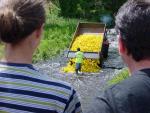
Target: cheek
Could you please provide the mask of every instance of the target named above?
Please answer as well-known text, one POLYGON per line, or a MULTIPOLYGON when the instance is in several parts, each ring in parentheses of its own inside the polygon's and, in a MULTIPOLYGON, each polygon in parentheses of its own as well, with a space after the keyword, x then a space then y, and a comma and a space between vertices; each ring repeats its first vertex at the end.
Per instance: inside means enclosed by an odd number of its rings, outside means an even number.
POLYGON ((119 54, 121 55, 126 54, 126 50, 122 40, 120 37, 118 40, 118 46, 119 54))
POLYGON ((118 51, 119 55, 121 55, 120 46, 118 44, 118 51))

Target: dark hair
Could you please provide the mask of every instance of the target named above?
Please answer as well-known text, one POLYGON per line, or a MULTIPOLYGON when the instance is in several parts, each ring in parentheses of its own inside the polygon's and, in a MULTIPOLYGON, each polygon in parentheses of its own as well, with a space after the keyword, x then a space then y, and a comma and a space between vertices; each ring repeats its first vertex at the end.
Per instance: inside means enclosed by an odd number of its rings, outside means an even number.
POLYGON ((77 51, 80 51, 80 48, 77 48, 77 51))
POLYGON ((129 0, 121 7, 116 17, 116 29, 120 34, 122 38, 122 40, 126 47, 128 51, 128 55, 132 55, 132 56, 135 61, 139 61, 150 57, 150 1, 148 0, 129 0))
POLYGON ((44 0, 0 0, 0 40, 6 43, 9 43, 13 44, 18 42, 24 39, 33 32, 45 22, 45 15, 44 0))

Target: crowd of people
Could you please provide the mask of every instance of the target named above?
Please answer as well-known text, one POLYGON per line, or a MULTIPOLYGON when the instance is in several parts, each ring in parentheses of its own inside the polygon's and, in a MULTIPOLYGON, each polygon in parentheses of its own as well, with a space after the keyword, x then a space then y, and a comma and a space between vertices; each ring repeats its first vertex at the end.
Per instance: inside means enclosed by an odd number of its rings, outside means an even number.
MULTIPOLYGON (((73 87, 69 84, 61 81, 51 79, 46 75, 42 74, 32 66, 32 59, 33 55, 37 48, 40 43, 42 33, 46 17, 45 16, 45 0, 0 0, 0 41, 4 44, 5 48, 4 57, 0 62, 0 113, 32 113, 30 112, 39 113, 82 113, 82 106, 79 100, 76 92, 73 87)), ((119 10, 116 16, 116 23, 115 27, 118 34, 118 49, 121 56, 123 60, 126 64, 129 69, 131 76, 127 79, 121 82, 106 89, 103 93, 98 95, 89 105, 90 110, 89 113, 150 113, 150 0, 128 0, 119 10)), ((79 47, 76 56, 76 73, 80 72, 82 61, 84 56, 79 47)))

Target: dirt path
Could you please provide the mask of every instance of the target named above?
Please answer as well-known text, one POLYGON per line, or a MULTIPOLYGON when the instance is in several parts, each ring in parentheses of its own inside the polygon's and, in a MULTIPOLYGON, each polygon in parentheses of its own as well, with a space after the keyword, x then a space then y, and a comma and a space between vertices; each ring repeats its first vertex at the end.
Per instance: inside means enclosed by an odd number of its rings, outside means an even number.
POLYGON ((106 68, 104 69, 103 69, 98 73, 86 73, 83 75, 78 77, 74 74, 67 74, 60 71, 63 66, 67 64, 68 59, 64 57, 65 52, 64 52, 58 57, 54 59, 43 62, 41 62, 34 65, 43 73, 45 73, 49 75, 50 77, 65 81, 71 83, 76 90, 77 90, 79 97, 80 98, 83 110, 84 113, 89 109, 88 106, 91 100, 92 99, 107 87, 107 81, 111 79, 114 76, 120 71, 120 68, 124 67, 124 66, 120 57, 118 54, 117 49, 117 38, 115 33, 114 32, 112 29, 108 36, 108 39, 110 42, 109 56, 107 60, 104 64, 105 64, 106 68), (114 68, 107 68, 108 67, 116 67, 114 68))

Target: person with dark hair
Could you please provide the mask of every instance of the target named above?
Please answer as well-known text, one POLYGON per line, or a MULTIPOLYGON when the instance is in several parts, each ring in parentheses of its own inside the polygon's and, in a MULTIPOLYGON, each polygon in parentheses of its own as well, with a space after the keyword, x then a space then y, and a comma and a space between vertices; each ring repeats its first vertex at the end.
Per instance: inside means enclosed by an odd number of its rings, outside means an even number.
POLYGON ((80 51, 80 48, 77 48, 77 51, 75 55, 76 55, 75 63, 76 65, 75 69, 77 76, 79 71, 81 72, 81 69, 84 56, 83 52, 80 51))
POLYGON ((81 107, 75 90, 67 83, 57 80, 53 80, 47 76, 42 74, 35 69, 32 65, 32 56, 40 42, 43 29, 43 26, 45 22, 45 10, 44 6, 45 2, 44 0, 0 0, 0 40, 5 46, 5 53, 4 57, 0 63, 0 112, 4 113, 32 113, 30 112, 39 113, 81 113, 81 107))
POLYGON ((131 74, 131 76, 127 79, 117 84, 112 86, 104 91, 104 93, 97 97, 92 104, 93 107, 89 113, 150 113, 150 1, 148 0, 128 0, 120 9, 116 17, 116 29, 118 33, 119 39, 119 52, 122 57, 124 61, 127 65, 131 74))

